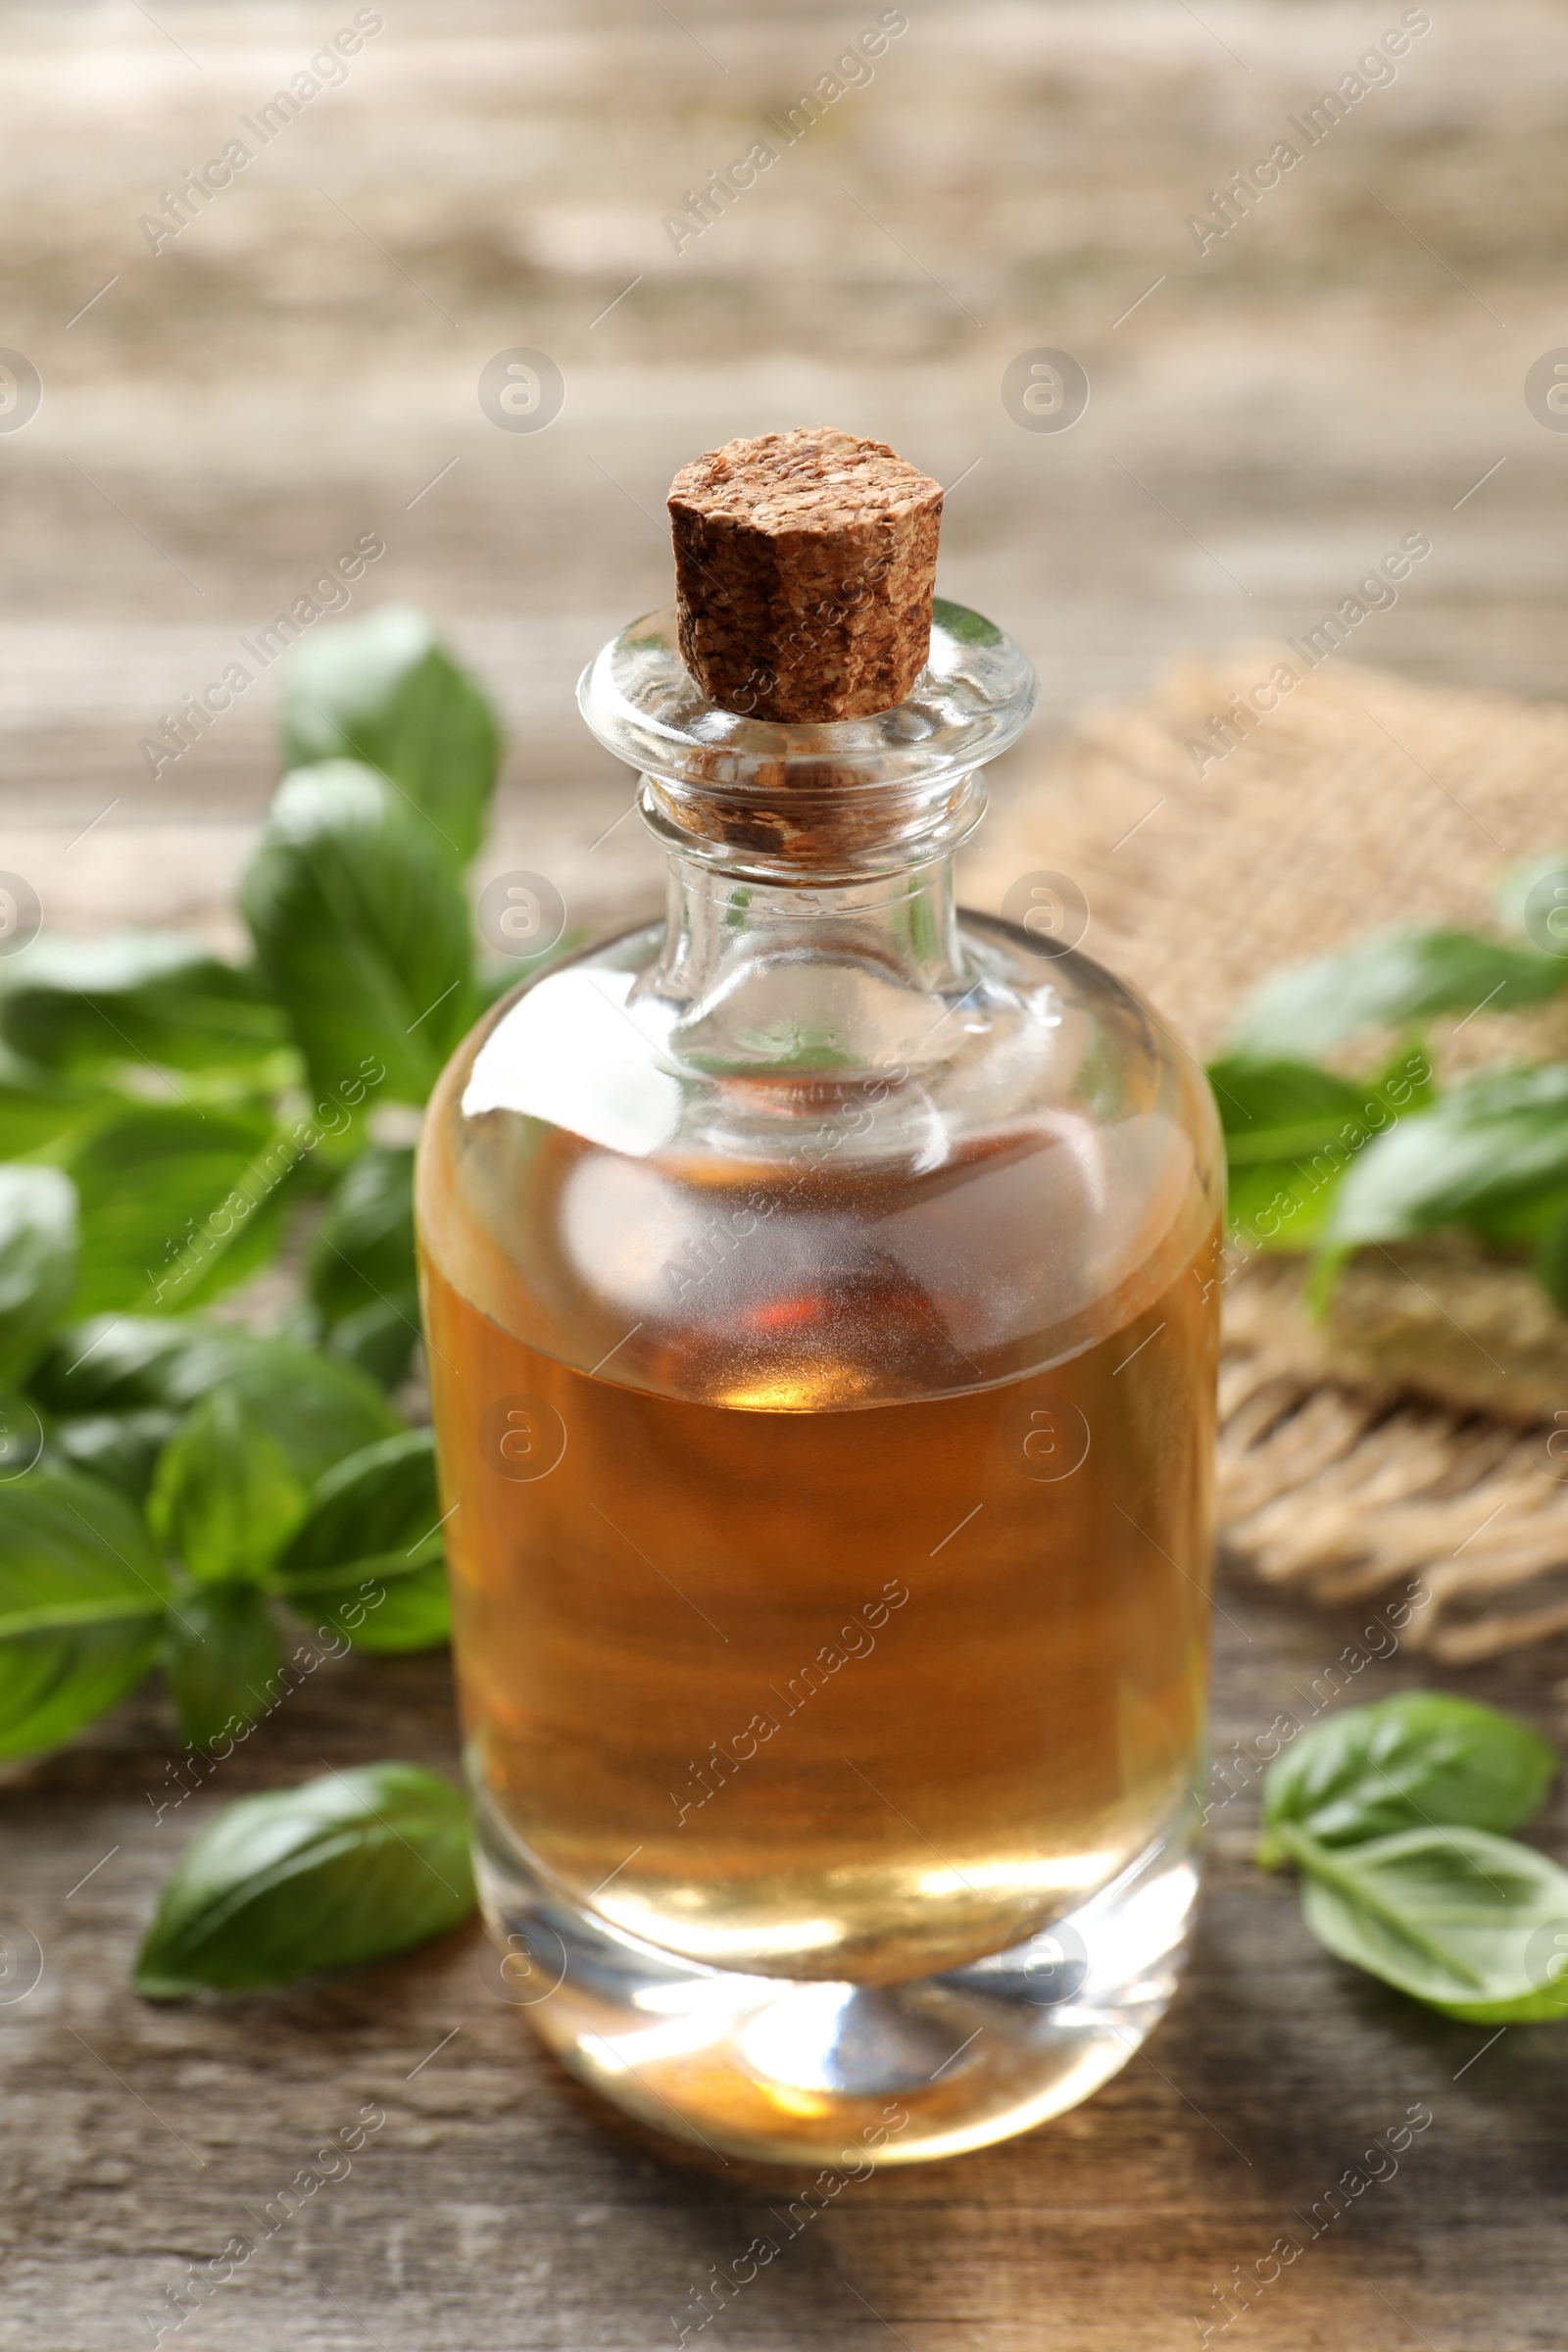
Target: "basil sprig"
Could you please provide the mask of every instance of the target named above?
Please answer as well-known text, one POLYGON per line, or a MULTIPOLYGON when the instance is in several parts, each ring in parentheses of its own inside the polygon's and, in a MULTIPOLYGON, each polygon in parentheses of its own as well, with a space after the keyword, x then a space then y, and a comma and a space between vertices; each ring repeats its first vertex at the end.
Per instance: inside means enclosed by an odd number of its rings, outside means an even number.
POLYGON ((1498 1832, 1521 1824, 1537 1809, 1558 1764, 1557 1754, 1525 1724, 1496 1710, 1439 1692, 1411 1692, 1340 1713, 1307 1733, 1270 1767, 1263 1788, 1264 1838, 1256 1858, 1267 1867, 1290 1860, 1301 1874, 1303 1918, 1330 1951, 1429 2006, 1468 2021, 1499 2024, 1553 2021, 1568 2014, 1568 1870, 1498 1832))
POLYGON ((1526 1257, 1554 1304, 1568 1313, 1568 1061, 1485 1067, 1444 1091, 1434 1085, 1420 1028, 1436 1016, 1525 1011, 1568 990, 1568 858, 1558 854, 1506 878, 1499 895, 1501 922, 1522 940, 1447 928, 1390 930, 1269 977, 1243 1010, 1226 1055, 1209 1067, 1228 1145, 1231 1225, 1250 1248, 1315 1250, 1319 1259, 1308 1301, 1321 1306, 1353 1250, 1457 1226, 1494 1249, 1526 1257), (1405 1040, 1391 1064, 1361 1080, 1345 1074, 1343 1049, 1380 1029, 1405 1040), (1337 1057, 1333 1071, 1303 1057, 1327 1054, 1337 1057))
POLYGON ((38 1753, 82 1729, 161 1662, 187 1742, 205 1750, 248 1729, 282 1699, 280 1607, 368 1652, 412 1651, 444 1642, 450 1622, 431 1433, 407 1430, 366 1374, 291 1344, 202 1325, 127 1318, 78 1333, 39 1372, 44 1396, 102 1410, 35 1418, 44 1449, 39 1465, 0 1489, 0 1757, 38 1753))
POLYGON ((501 743, 487 699, 415 612, 395 607, 319 630, 290 659, 281 695, 286 776, 239 890, 256 953, 241 964, 175 934, 127 929, 90 941, 44 935, 0 967, 0 1759, 36 1755, 76 1734, 161 1664, 186 1741, 213 1749, 282 1702, 288 1617, 366 1651, 406 1651, 443 1641, 449 1625, 440 1506, 429 1435, 409 1431, 386 1395, 406 1374, 419 1334, 408 1140, 370 1141, 384 1105, 417 1104, 493 987, 477 967, 466 866, 482 842, 501 743), (263 1268, 312 1198, 324 1196, 288 1339, 202 1321, 190 1311, 263 1268))
POLYGON ((244 1798, 225 1809, 187 1848, 165 1888, 136 1963, 135 1989, 153 1999, 178 1998, 203 1989, 241 1991, 278 1985, 317 1970, 360 1964, 403 1951, 460 1925, 475 1907, 466 1799, 453 1785, 418 1767, 391 1761, 327 1775, 299 1787, 244 1798))

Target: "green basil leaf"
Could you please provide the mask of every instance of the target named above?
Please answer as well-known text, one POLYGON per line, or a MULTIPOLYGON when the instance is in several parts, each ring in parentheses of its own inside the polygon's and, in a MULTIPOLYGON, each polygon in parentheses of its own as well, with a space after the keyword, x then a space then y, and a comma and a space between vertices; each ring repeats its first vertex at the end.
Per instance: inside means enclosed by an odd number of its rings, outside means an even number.
POLYGON ((291 1607, 321 1636, 332 1630, 368 1654, 389 1656, 445 1646, 451 1636, 450 1592, 443 1558, 420 1562, 394 1556, 311 1577, 301 1576, 290 1585, 285 1595, 291 1607))
POLYGON ((189 1306, 239 1280, 269 1259, 277 1245, 282 1214, 294 1196, 297 1153, 267 1111, 204 1110, 182 1104, 149 1104, 113 1108, 69 1141, 62 1153, 80 1199, 81 1234, 74 1310, 87 1315, 109 1307, 189 1306))
POLYGON ((200 1989, 246 1990, 285 1984, 316 1970, 360 1964, 406 1950, 459 1925, 475 1906, 466 1798, 450 1784, 411 1764, 384 1763, 329 1775, 300 1787, 245 1798, 230 1806, 187 1848, 169 1883, 137 1960, 136 1989, 151 1998, 177 1998, 200 1989))
POLYGON ((112 1707, 139 1682, 156 1657, 163 1629, 168 1580, 138 1512, 114 1489, 47 1458, 25 1475, 0 1488, 0 1761, 29 1755, 57 1745, 112 1707))
POLYGON ((1490 1247, 1514 1257, 1537 1252, 1562 1218, 1568 1196, 1562 1187, 1554 1186, 1501 1201, 1488 1203, 1467 1212, 1464 1225, 1490 1247))
POLYGON ((163 1656, 165 1676, 177 1709, 183 1738, 195 1748, 209 1749, 224 1737, 242 1734, 263 1716, 273 1697, 282 1649, 266 1595, 255 1583, 228 1580, 182 1589, 171 1605, 163 1656))
POLYGON ((383 777, 367 767, 334 761, 294 771, 279 788, 268 826, 243 876, 240 897, 262 967, 288 1013, 314 1082, 322 1090, 344 1085, 369 1061, 379 1065, 388 1099, 422 1103, 442 1066, 473 1018, 472 947, 468 910, 455 865, 433 853, 424 821, 383 777))
POLYGON ((389 1387, 402 1378, 420 1331, 414 1235, 413 1185, 414 1151, 371 1148, 361 1153, 341 1180, 313 1241, 307 1267, 308 1289, 329 1350, 354 1362, 389 1387))
POLYGON ((333 1357, 360 1369, 385 1389, 395 1389, 408 1374, 413 1351, 420 1333, 414 1315, 418 1303, 416 1294, 398 1301, 370 1302, 333 1325, 321 1343, 333 1357))
POLYGON ((1317 1162, 1294 1160, 1242 1164, 1230 1177, 1227 1190, 1228 1225, 1250 1247, 1269 1250, 1304 1250, 1314 1246, 1326 1223, 1344 1170, 1321 1158, 1317 1162))
POLYGON ((293 1607, 341 1630, 359 1647, 381 1654, 427 1648, 449 1639, 450 1611, 432 1432, 419 1428, 343 1459, 317 1484, 307 1517, 278 1565, 277 1586, 293 1607))
POLYGON ((1509 1010, 1548 999, 1568 984, 1568 960, 1461 931, 1407 929, 1388 932, 1362 941, 1342 952, 1275 973, 1250 1000, 1232 1038, 1232 1053, 1258 1058, 1319 1054, 1375 1026, 1411 1024, 1443 1010, 1509 1010))
POLYGON ((482 843, 500 754, 497 725, 484 694, 439 646, 427 618, 410 607, 390 606, 308 639, 292 652, 281 678, 284 761, 290 768, 337 759, 350 759, 378 769, 402 788, 460 864, 466 863, 482 843))
POLYGON ((166 1446, 158 1463, 148 1506, 149 1525, 166 1548, 177 1554, 197 1581, 238 1580, 261 1581, 304 1515, 308 1497, 284 1451, 231 1385, 219 1386, 194 1408, 166 1446))
POLYGON ((1225 1130, 1229 1169, 1228 1211, 1230 1223, 1256 1248, 1296 1250, 1311 1247, 1324 1229, 1343 1178, 1357 1154, 1394 1121, 1423 1107, 1432 1098, 1430 1066, 1423 1053, 1406 1047, 1376 1076, 1351 1082, 1308 1063, 1230 1056, 1209 1067, 1225 1130))
POLYGON ((1310 1063, 1279 1057, 1260 1059, 1232 1054, 1209 1065, 1208 1074, 1214 1090, 1232 1165, 1298 1156, 1333 1139, 1347 1120, 1358 1113, 1364 1091, 1353 1082, 1310 1063))
POLYGON ((1534 1270, 1544 1289, 1561 1312, 1568 1314, 1568 1200, 1558 1200, 1550 1204, 1548 1219, 1538 1238, 1533 1259, 1534 1270))
POLYGON ((282 1015, 262 992, 256 976, 217 958, 186 936, 123 930, 92 941, 44 935, 13 968, 0 971, 0 1037, 19 1054, 53 1069, 77 1073, 117 1064, 201 1069, 215 1065, 238 1068, 270 1061, 290 1043, 282 1015))
POLYGON ((1331 1248, 1398 1238, 1488 1213, 1553 1188, 1568 1187, 1568 1063, 1482 1072, 1369 1144, 1343 1181, 1324 1233, 1331 1248))
POLYGON ((1354 1150, 1396 1118, 1432 1101, 1430 1067, 1420 1051, 1404 1048, 1377 1077, 1351 1081, 1308 1062, 1229 1055, 1209 1065, 1232 1170, 1251 1163, 1304 1160, 1328 1146, 1345 1145, 1348 1130, 1354 1150))
POLYGON ((74 1184, 57 1169, 41 1165, 0 1165, 0 1383, 11 1383, 38 1354, 49 1332, 71 1301, 76 1279, 77 1204, 74 1184))
POLYGON ((52 1411, 64 1415, 175 1403, 182 1407, 195 1398, 166 1395, 175 1365, 212 1328, 195 1319, 104 1315, 61 1327, 28 1376, 28 1391, 52 1411))
POLYGON ((296 1477, 310 1487, 341 1457, 400 1432, 405 1425, 374 1383, 352 1367, 284 1339, 260 1338, 236 1329, 190 1319, 106 1316, 62 1331, 30 1378, 29 1388, 40 1403, 59 1414, 156 1407, 184 1411, 220 1384, 231 1385, 264 1430, 278 1443, 296 1477))
POLYGON ((1559 1765, 1556 1750, 1522 1720, 1473 1700, 1435 1691, 1411 1691, 1339 1711, 1305 1732, 1268 1767, 1262 1796, 1264 1836, 1257 1859, 1267 1867, 1281 1856, 1277 1831, 1290 1824, 1330 1847, 1377 1838, 1419 1826, 1463 1825, 1500 1832, 1517 1827, 1537 1810, 1559 1765))
POLYGON ((1423 1828, 1350 1847, 1328 1849, 1292 1826, 1280 1830, 1282 1847, 1302 1871, 1302 1913, 1313 1935, 1338 1956, 1447 2015, 1479 2023, 1548 2022, 1568 2015, 1568 1983, 1559 1972, 1568 1944, 1568 1873, 1533 1849, 1477 1828, 1423 1828))
POLYGON ((12 1160, 47 1148, 104 1105, 103 1090, 75 1084, 19 1059, 0 1044, 0 1160, 12 1160))
POLYGON ((987 646, 1002 643, 1002 633, 995 625, 979 614, 942 599, 933 599, 933 619, 961 643, 987 646))
POLYGON ((0 1388, 0 1490, 28 1473, 47 1453, 58 1462, 62 1457, 56 1432, 26 1394, 21 1391, 0 1388))
POLYGON ((122 1412, 69 1416, 56 1422, 52 1434, 53 1445, 72 1466, 100 1478, 140 1503, 149 1492, 159 1455, 179 1424, 179 1414, 164 1408, 147 1407, 122 1412))

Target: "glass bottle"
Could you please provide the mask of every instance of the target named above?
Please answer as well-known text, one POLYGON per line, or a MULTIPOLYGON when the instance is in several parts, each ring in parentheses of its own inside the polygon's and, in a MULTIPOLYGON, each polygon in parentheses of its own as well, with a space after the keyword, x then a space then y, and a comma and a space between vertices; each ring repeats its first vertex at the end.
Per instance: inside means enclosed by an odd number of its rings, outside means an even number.
POLYGON ((569 2068, 645 2122, 728 2154, 832 2164, 940 2157, 1024 2130, 1083 2098, 1127 2060, 1170 1999, 1192 1903, 1204 1708, 1221 1163, 1201 1070, 1121 982, 1056 939, 955 908, 951 858, 984 809, 979 766, 1017 737, 1036 690, 1020 651, 977 614, 938 603, 929 664, 906 703, 875 717, 814 726, 759 723, 709 706, 680 664, 672 611, 633 623, 585 673, 579 700, 598 739, 640 770, 642 813, 669 853, 668 917, 583 951, 514 991, 459 1049, 432 1101, 417 1170, 425 1315, 483 1894, 509 1990, 569 2068))

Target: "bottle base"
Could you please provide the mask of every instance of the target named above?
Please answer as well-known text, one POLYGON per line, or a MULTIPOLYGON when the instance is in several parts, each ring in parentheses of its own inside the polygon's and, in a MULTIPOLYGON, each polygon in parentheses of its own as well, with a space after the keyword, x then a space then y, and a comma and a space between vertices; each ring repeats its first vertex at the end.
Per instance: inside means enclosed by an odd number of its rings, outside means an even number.
POLYGON ((894 1985, 760 1978, 683 1963, 593 1918, 541 1880, 481 1792, 476 1859, 481 1899, 498 1950, 502 1996, 527 2011, 545 2042, 574 2074, 613 2104, 655 2129, 726 2157, 845 2169, 946 2158, 1030 2130, 1080 2103, 1126 2063, 1161 2017, 1175 1989, 1199 1881, 1191 1805, 1111 1884, 1046 1932, 958 1971, 894 1985))

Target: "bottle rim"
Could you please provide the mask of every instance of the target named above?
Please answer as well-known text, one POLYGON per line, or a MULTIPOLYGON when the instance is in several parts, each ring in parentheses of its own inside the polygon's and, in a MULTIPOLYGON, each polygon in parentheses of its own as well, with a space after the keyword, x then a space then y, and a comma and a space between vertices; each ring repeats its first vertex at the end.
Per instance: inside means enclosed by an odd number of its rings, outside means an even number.
POLYGON ((937 600, 928 663, 904 704, 866 718, 808 724, 756 720, 709 703, 680 661, 674 608, 642 617, 607 645, 582 675, 578 700, 588 726, 606 748, 640 770, 643 820, 665 848, 735 878, 790 886, 851 883, 902 872, 952 854, 971 833, 985 810, 985 790, 976 770, 1014 742, 1033 711, 1039 683, 1023 652, 991 623, 963 607, 937 600))
POLYGON ((781 794, 859 793, 897 785, 931 786, 950 782, 997 757, 1016 740, 1036 707, 1039 680, 1021 649, 986 618, 958 605, 936 599, 928 662, 904 704, 868 717, 812 724, 760 721, 709 703, 680 661, 674 606, 643 616, 619 632, 585 668, 577 691, 584 721, 605 748, 658 783, 776 802, 781 794))

